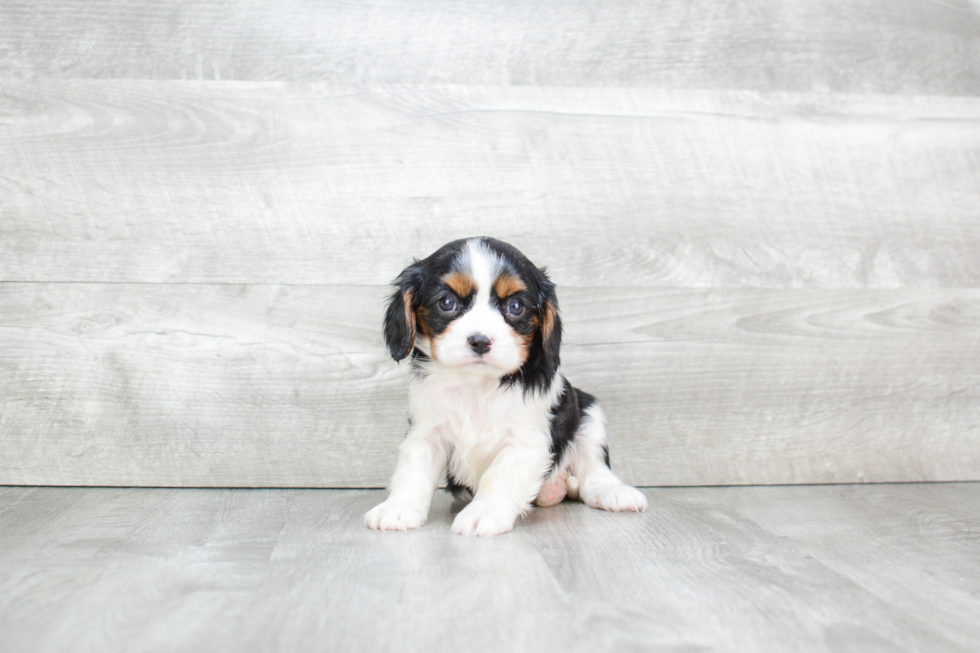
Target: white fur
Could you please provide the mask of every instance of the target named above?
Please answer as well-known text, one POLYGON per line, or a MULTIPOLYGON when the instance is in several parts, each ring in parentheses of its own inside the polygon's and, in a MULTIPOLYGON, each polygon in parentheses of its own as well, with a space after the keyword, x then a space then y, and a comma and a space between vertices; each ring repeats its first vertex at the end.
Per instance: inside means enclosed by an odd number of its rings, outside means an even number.
POLYGON ((367 514, 367 526, 383 530, 400 530, 422 526, 442 470, 447 466, 458 481, 477 490, 474 500, 456 516, 452 531, 461 534, 492 535, 511 530, 517 518, 528 512, 551 465, 550 408, 557 400, 562 387, 560 376, 550 392, 524 395, 522 387, 500 387, 499 378, 463 368, 449 368, 432 362, 427 368, 428 375, 413 380, 410 386, 410 402, 413 425, 401 446, 398 465, 389 487, 389 498, 367 514))
MULTIPOLYGON (((470 367, 473 374, 499 377, 517 370, 524 362, 521 352, 513 335, 513 331, 500 312, 491 305, 491 290, 500 266, 500 261, 495 255, 479 245, 478 241, 468 243, 465 261, 477 285, 477 294, 472 308, 454 321, 448 329, 439 337, 435 347, 439 362, 444 365, 454 367, 470 367), (484 335, 491 340, 490 351, 482 356, 475 354, 468 343, 468 338, 474 335, 484 335)), ((433 348, 432 343, 427 342, 430 355, 433 348)))
POLYGON ((578 480, 577 494, 582 501, 593 507, 611 511, 644 511, 648 505, 647 499, 640 491, 623 483, 605 464, 603 447, 606 443, 605 416, 602 410, 596 403, 588 408, 567 456, 569 473, 578 480))
MULTIPOLYGON (((494 535, 511 530, 517 518, 526 514, 541 489, 545 475, 552 469, 550 426, 553 409, 567 383, 558 370, 547 392, 525 392, 520 383, 502 387, 499 379, 524 364, 508 323, 490 303, 490 291, 500 261, 473 242, 468 244, 468 264, 478 288, 474 306, 454 321, 435 344, 420 335, 414 344, 431 358, 421 364, 424 373, 415 377, 410 384, 410 412, 413 424, 400 448, 398 464, 389 486, 389 497, 365 515, 365 524, 376 530, 407 530, 423 526, 442 471, 447 467, 458 482, 475 489, 474 500, 457 515, 451 531, 464 535, 494 535), (481 358, 473 354, 466 339, 477 332, 492 339, 491 350, 481 358)), ((640 492, 622 483, 602 461, 605 441, 604 415, 597 405, 589 407, 575 440, 562 461, 552 470, 551 479, 564 470, 577 477, 568 481, 586 503, 599 509, 643 511, 647 501, 640 492)))

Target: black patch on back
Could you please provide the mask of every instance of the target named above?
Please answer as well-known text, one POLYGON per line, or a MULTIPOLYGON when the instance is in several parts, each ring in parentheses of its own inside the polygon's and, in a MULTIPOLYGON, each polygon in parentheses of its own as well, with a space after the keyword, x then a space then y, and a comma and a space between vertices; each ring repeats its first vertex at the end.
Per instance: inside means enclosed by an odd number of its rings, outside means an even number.
POLYGON ((594 396, 576 388, 574 388, 577 395, 581 412, 583 413, 594 404, 596 400, 594 396))
MULTIPOLYGON (((552 440, 551 444, 552 464, 549 473, 559 464, 573 441, 581 425, 586 410, 594 404, 596 400, 594 396, 571 386, 568 382, 564 381, 564 389, 557 403, 553 408, 553 416, 550 435, 552 440)), ((609 466, 609 455, 608 448, 604 443, 603 448, 603 459, 607 467, 609 466)))
MULTIPOLYGON (((561 462, 568 448, 574 440, 575 435, 581 423, 582 416, 581 397, 582 393, 566 382, 561 395, 556 406, 553 407, 553 415, 550 432, 551 438, 552 470, 561 462)), ((589 395, 585 395, 591 402, 595 400, 589 395)))

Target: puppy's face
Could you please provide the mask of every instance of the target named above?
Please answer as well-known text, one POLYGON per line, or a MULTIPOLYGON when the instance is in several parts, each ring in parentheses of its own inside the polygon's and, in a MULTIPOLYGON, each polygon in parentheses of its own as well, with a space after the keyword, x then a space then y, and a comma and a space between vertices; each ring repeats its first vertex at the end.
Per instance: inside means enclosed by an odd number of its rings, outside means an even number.
POLYGON ((490 238, 476 238, 449 243, 427 258, 406 268, 394 283, 398 288, 389 302, 385 320, 385 339, 393 358, 399 361, 416 349, 440 365, 453 368, 464 368, 475 373, 503 377, 528 366, 552 371, 557 368, 560 330, 554 287, 545 275, 512 246, 490 238))

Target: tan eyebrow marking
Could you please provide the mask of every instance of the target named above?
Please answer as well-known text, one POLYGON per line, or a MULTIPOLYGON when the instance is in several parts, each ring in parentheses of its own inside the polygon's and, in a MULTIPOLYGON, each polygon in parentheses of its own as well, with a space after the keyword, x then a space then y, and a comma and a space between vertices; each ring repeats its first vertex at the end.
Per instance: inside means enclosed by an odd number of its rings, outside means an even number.
POLYGON ((444 283, 450 288, 461 298, 467 297, 476 290, 476 284, 474 279, 468 273, 460 271, 453 271, 443 278, 444 283))
POLYGON ((517 277, 509 274, 505 274, 498 277, 494 282, 493 289, 498 298, 505 298, 518 292, 526 290, 526 285, 517 277))

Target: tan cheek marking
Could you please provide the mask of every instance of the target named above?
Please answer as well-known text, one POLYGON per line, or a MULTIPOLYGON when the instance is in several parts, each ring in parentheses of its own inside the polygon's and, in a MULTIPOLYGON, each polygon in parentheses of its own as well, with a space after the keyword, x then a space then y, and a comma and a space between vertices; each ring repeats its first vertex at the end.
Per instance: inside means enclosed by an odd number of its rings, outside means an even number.
POLYGON ((430 357, 434 360, 438 360, 438 356, 437 351, 441 340, 443 336, 439 336, 433 337, 427 323, 428 311, 426 307, 421 306, 417 311, 419 331, 425 337, 429 338, 430 348, 430 357))
POLYGON ((416 316, 418 327, 418 331, 424 336, 428 337, 430 332, 428 327, 427 320, 428 312, 426 308, 423 306, 417 309, 416 316))
POLYGON ((430 358, 434 360, 438 360, 437 355, 437 350, 439 343, 439 339, 433 337, 427 323, 428 311, 423 305, 417 311, 419 333, 423 336, 429 339, 430 358))
POLYGON ((521 366, 526 362, 529 356, 529 351, 536 332, 540 325, 540 321, 535 315, 530 321, 532 328, 531 332, 527 335, 523 335, 513 331, 511 332, 517 346, 519 353, 521 366))
POLYGON ((463 298, 467 297, 476 290, 475 280, 467 273, 460 271, 454 271, 444 277, 443 282, 456 293, 458 297, 463 298))
POLYGON ((442 339, 445 337, 446 332, 445 332, 439 336, 434 337, 430 337, 430 344, 431 358, 434 360, 438 360, 438 349, 442 339))
POLYGON ((498 277, 494 282, 494 291, 497 297, 503 299, 521 291, 526 290, 526 285, 518 278, 512 275, 506 274, 498 277))
POLYGON ((516 344, 519 355, 519 367, 523 365, 528 359, 530 346, 533 341, 533 332, 528 335, 522 335, 515 332, 511 331, 512 336, 516 344))

